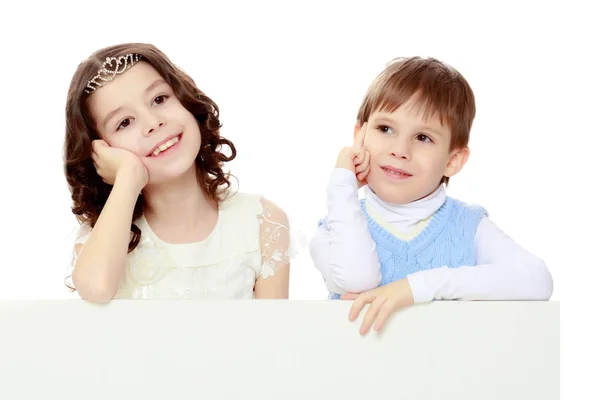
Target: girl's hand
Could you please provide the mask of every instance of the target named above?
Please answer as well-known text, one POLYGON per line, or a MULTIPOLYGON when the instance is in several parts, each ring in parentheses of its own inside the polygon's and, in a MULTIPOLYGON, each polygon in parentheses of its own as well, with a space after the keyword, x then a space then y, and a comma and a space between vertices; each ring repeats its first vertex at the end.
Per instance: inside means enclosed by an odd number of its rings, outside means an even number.
POLYGON ((367 124, 365 122, 356 136, 352 147, 343 148, 339 154, 338 159, 336 164, 336 168, 345 168, 351 171, 356 175, 358 188, 363 187, 366 183, 366 177, 368 176, 369 172, 370 155, 368 151, 363 148, 367 124))
POLYGON ((103 140, 94 140, 92 144, 92 159, 97 172, 106 184, 114 185, 117 175, 132 178, 134 183, 137 183, 140 192, 146 186, 149 178, 147 169, 140 158, 132 152, 123 149, 111 147, 103 140))
POLYGON ((365 316, 360 331, 363 336, 367 333, 374 321, 374 330, 379 331, 391 313, 403 308, 414 304, 413 294, 407 278, 359 294, 349 293, 341 296, 341 300, 354 300, 350 312, 349 317, 350 321, 355 321, 363 308, 367 303, 371 303, 365 316))

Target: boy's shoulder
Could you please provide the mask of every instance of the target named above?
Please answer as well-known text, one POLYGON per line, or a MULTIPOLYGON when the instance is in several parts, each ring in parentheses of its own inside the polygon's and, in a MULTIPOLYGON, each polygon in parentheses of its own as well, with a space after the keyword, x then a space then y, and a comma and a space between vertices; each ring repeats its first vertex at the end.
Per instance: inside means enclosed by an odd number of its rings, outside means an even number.
POLYGON ((444 206, 449 208, 450 213, 454 215, 454 217, 472 217, 480 219, 489 216, 487 209, 481 205, 477 203, 468 202, 455 198, 456 197, 447 196, 445 201, 444 206))

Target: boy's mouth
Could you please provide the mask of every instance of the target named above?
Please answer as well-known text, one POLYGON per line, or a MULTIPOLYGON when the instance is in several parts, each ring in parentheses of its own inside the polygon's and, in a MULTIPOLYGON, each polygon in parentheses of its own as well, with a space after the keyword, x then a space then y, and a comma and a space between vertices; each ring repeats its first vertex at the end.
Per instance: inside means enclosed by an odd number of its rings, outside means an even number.
POLYGON ((412 174, 404 170, 390 166, 382 166, 381 168, 385 174, 389 177, 393 179, 400 180, 408 179, 408 178, 412 177, 412 174))

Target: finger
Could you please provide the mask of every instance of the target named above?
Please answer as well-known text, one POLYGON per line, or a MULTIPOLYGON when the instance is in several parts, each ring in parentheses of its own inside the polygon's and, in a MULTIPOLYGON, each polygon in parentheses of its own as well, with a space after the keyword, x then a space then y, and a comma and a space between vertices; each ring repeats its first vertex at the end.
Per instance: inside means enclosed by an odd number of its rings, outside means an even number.
POLYGON ((367 166, 367 169, 359 174, 357 176, 357 180, 360 182, 364 181, 368 175, 370 170, 367 166))
POLYGON ((359 165, 363 163, 365 159, 365 153, 364 149, 355 149, 359 151, 355 151, 354 155, 355 155, 354 159, 353 159, 355 166, 359 165))
POLYGON ((358 167, 355 167, 356 172, 357 176, 357 179, 362 180, 359 176, 364 174, 365 170, 366 170, 367 166, 363 165, 359 165, 358 167))
POLYGON ((99 155, 103 154, 104 151, 111 147, 103 140, 96 140, 93 142, 93 146, 92 148, 93 152, 94 152, 99 155))
POLYGON ((102 140, 93 140, 92 143, 92 149, 95 151, 97 151, 97 149, 103 146, 106 142, 102 140))
POLYGON ((355 169, 357 173, 360 173, 365 171, 369 166, 369 158, 368 153, 365 153, 365 155, 363 161, 359 164, 355 166, 355 169))
POLYGON ((359 294, 357 293, 346 293, 340 296, 341 301, 342 300, 353 300, 357 298, 358 298, 359 294))
POLYGON ((366 133, 367 126, 367 122, 364 122, 360 130, 356 136, 355 139, 354 143, 354 147, 359 148, 363 147, 366 133))
POLYGON ((101 170, 102 170, 101 165, 100 167, 101 162, 100 158, 96 155, 95 157, 94 155, 92 159, 93 165, 97 173, 100 174, 101 170))
POLYGON ((373 301, 364 317, 362 325, 360 331, 361 335, 365 335, 368 332, 380 310, 388 298, 383 297, 378 297, 373 301))
POLYGON ((370 172, 370 167, 367 167, 364 171, 357 176, 357 179, 360 181, 364 181, 368 176, 370 172))
POLYGON ((377 316, 373 327, 374 331, 378 331, 381 329, 388 318, 392 311, 392 308, 388 305, 390 304, 384 304, 379 311, 378 315, 377 316))
POLYGON ((375 299, 376 295, 373 291, 365 292, 358 296, 354 301, 350 309, 349 313, 349 317, 350 321, 355 321, 358 316, 366 304, 371 302, 375 299))

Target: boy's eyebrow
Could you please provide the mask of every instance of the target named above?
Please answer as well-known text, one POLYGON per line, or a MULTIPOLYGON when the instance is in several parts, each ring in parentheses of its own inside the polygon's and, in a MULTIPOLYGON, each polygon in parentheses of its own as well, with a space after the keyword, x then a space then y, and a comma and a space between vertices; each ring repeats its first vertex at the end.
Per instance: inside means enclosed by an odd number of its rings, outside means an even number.
MULTIPOLYGON (((392 126, 396 126, 396 122, 392 119, 384 116, 378 116, 374 118, 374 120, 379 123, 386 123, 392 126)), ((423 125, 422 128, 423 129, 431 133, 440 137, 442 137, 443 136, 441 132, 436 129, 433 128, 429 125, 423 125)))
POLYGON ((394 125, 396 124, 394 120, 393 119, 382 116, 378 116, 374 118, 376 122, 386 123, 390 125, 394 125))
MULTIPOLYGON (((162 79, 158 79, 151 84, 145 89, 144 93, 146 94, 158 86, 166 82, 165 80, 161 78, 162 79)), ((103 125, 105 128, 109 121, 112 117, 123 109, 123 107, 118 107, 118 108, 108 113, 103 122, 103 125)))
POLYGON ((440 132, 436 129, 433 128, 428 125, 424 125, 423 128, 425 130, 437 136, 441 137, 443 136, 441 132, 440 132))

